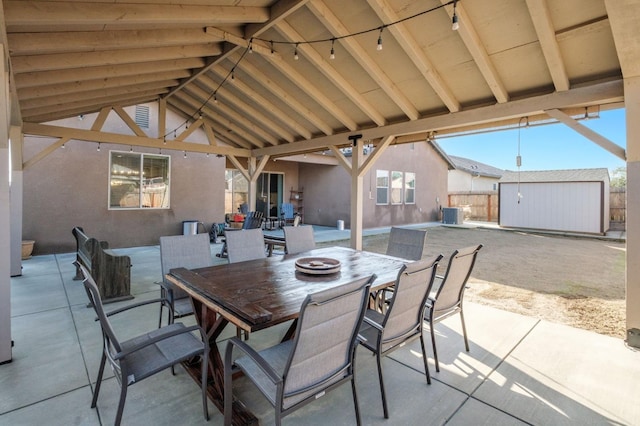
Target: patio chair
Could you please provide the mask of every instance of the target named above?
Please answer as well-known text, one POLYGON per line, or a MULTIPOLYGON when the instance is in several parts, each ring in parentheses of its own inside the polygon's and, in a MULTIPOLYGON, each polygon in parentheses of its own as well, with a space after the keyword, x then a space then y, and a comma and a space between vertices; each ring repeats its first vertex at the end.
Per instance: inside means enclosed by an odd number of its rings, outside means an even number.
POLYGON ((391 256, 398 257, 409 260, 420 260, 422 256, 427 234, 426 230, 411 229, 395 227, 392 227, 390 231, 388 245, 386 254, 391 256))
POLYGON ((282 224, 284 225, 291 224, 294 222, 295 218, 294 208, 293 204, 289 203, 282 203, 281 208, 282 224))
MULTIPOLYGON (((181 317, 192 314, 193 310, 189 295, 183 290, 178 288, 173 284, 166 280, 165 276, 172 268, 183 267, 189 269, 204 267, 213 265, 210 242, 207 234, 197 234, 195 235, 166 236, 160 237, 160 254, 162 274, 161 289, 161 298, 168 300, 169 324, 173 323, 175 318, 181 317)), ((166 304, 160 303, 160 310, 159 327, 161 326, 163 309, 166 304)))
POLYGON ((80 265, 84 278, 84 284, 87 295, 95 311, 102 330, 103 348, 99 371, 91 404, 92 409, 96 406, 106 362, 108 361, 121 387, 117 412, 114 425, 120 425, 123 413, 128 387, 144 379, 181 362, 198 362, 193 359, 200 356, 203 410, 205 419, 209 420, 207 400, 207 382, 209 349, 208 338, 202 328, 198 326, 185 327, 183 323, 173 323, 125 341, 119 341, 110 323, 109 317, 143 305, 160 302, 160 299, 144 301, 105 313, 99 290, 89 272, 84 266, 80 265), (201 334, 199 339, 194 334, 195 330, 201 334))
POLYGON ((435 334, 435 324, 450 316, 459 313, 460 315, 465 346, 466 351, 469 352, 469 347, 463 311, 463 298, 466 285, 474 266, 479 250, 484 246, 481 244, 477 246, 471 246, 454 251, 450 258, 444 277, 438 276, 437 278, 441 280, 438 287, 428 298, 426 304, 425 320, 429 323, 436 371, 440 372, 436 347, 435 334))
POLYGON ((420 338, 424 366, 427 383, 431 383, 425 347, 423 332, 423 320, 426 300, 434 282, 438 262, 442 259, 442 255, 439 256, 406 264, 400 269, 395 284, 395 291, 385 314, 368 308, 359 334, 365 339, 360 339, 360 344, 376 355, 380 388, 381 392, 384 417, 389 418, 381 361, 382 357, 416 339, 420 338))
POLYGON ((264 236, 261 229, 251 229, 237 232, 232 232, 227 235, 227 241, 228 259, 229 263, 233 263, 264 258, 266 258, 264 236))
POLYGON ((313 227, 309 224, 304 226, 296 226, 298 227, 288 226, 283 228, 285 238, 286 252, 289 254, 293 254, 311 250, 316 247, 314 236, 313 227))
POLYGON ((246 213, 242 228, 226 228, 224 232, 224 236, 221 240, 223 244, 220 253, 215 255, 222 258, 227 257, 227 244, 226 240, 227 232, 234 232, 242 230, 255 229, 262 228, 263 214, 264 213, 257 211, 246 213))
POLYGON ((238 368, 253 382, 275 409, 275 424, 280 426, 282 418, 297 409, 323 396, 327 392, 346 382, 351 381, 357 424, 361 425, 355 382, 355 370, 354 365, 358 331, 362 321, 370 287, 376 276, 361 278, 344 285, 308 295, 303 302, 296 327, 294 338, 258 352, 239 339, 235 338, 230 339, 225 352, 224 373, 224 399, 225 426, 232 425, 232 371, 238 368), (233 361, 233 349, 241 351, 243 356, 233 361))

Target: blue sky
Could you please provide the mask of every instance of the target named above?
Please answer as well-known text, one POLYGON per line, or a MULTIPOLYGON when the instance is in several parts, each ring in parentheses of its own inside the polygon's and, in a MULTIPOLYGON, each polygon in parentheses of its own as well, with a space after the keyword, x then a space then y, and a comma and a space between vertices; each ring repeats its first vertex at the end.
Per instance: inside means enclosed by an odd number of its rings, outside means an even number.
MULTIPOLYGON (((522 158, 521 171, 570 169, 583 168, 607 168, 610 172, 619 167, 625 167, 625 162, 563 124, 554 124, 520 129, 520 154, 522 158)), ((502 169, 517 170, 516 159, 518 148, 518 129, 451 138, 436 138, 437 142, 447 154, 468 158, 502 169)), ((600 119, 580 120, 580 123, 592 129, 621 147, 626 147, 625 130, 625 109, 600 112, 600 119)))

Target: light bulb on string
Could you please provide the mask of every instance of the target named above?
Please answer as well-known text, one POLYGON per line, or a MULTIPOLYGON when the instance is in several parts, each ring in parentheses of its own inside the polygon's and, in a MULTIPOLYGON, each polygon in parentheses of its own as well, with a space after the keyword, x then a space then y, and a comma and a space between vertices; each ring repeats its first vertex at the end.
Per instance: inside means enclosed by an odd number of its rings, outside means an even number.
POLYGON ((335 39, 332 39, 331 42, 332 42, 331 46, 330 55, 330 59, 335 59, 335 51, 334 47, 335 39))
POLYGON ((184 152, 184 157, 182 157, 186 159, 187 157, 186 149, 184 152))
POLYGON ((381 27, 380 30, 379 36, 377 42, 377 48, 376 46, 377 51, 381 51, 383 49, 382 40, 382 36, 383 28, 385 27, 381 27))
POLYGON ((296 43, 294 51, 294 60, 298 60, 299 59, 298 50, 298 44, 300 43, 296 43))
POLYGON ((99 143, 98 142, 97 152, 100 152, 101 148, 101 144, 99 143))
POLYGON ((458 16, 457 15, 456 8, 457 4, 457 0, 453 0, 453 8, 452 25, 452 29, 453 31, 457 31, 459 28, 458 16))

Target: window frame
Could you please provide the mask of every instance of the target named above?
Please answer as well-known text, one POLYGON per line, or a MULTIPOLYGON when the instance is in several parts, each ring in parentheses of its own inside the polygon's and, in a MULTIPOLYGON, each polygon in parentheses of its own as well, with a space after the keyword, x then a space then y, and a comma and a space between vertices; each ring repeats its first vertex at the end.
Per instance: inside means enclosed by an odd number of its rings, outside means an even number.
POLYGON ((404 205, 416 205, 416 190, 415 186, 416 180, 416 172, 404 172, 404 205), (409 182, 408 177, 412 177, 413 186, 410 188, 408 184, 409 182), (412 197, 407 196, 411 192, 412 197), (411 198, 412 198, 412 201, 406 201, 411 198))
POLYGON ((390 171, 390 183, 389 200, 391 205, 400 205, 404 204, 404 172, 398 171, 390 171), (394 193, 399 193, 399 201, 394 201, 394 193), (399 186, 393 184, 396 183, 399 182, 399 186))
MULTIPOLYGON (((107 207, 109 211, 155 210, 167 210, 171 208, 171 156, 169 155, 111 150, 109 154, 108 188, 107 207), (139 157, 139 169, 136 171, 131 170, 132 175, 137 177, 137 182, 133 179, 127 178, 133 185, 137 184, 138 202, 137 206, 130 206, 112 205, 113 181, 118 179, 117 173, 114 174, 114 159, 116 156, 139 157), (161 176, 145 177, 145 157, 160 159, 166 161, 166 176, 161 176), (151 187, 154 185, 164 185, 164 192, 162 196, 160 206, 145 205, 146 192, 152 200, 151 196, 159 192, 157 190, 162 188, 151 187), (153 179, 163 178, 163 182, 151 182, 153 179)), ((134 191, 129 191, 128 194, 133 194, 134 191)))
POLYGON ((389 182, 389 170, 376 170, 376 205, 389 205, 389 187, 390 189, 389 182), (385 195, 385 199, 382 203, 379 196, 382 189, 386 190, 385 195), (386 178, 386 186, 379 186, 379 178, 386 178))

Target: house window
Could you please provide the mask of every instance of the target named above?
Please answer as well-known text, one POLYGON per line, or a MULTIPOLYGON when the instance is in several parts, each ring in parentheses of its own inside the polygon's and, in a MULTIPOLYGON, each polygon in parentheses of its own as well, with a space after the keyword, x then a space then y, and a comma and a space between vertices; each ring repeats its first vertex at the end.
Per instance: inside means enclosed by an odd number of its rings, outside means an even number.
POLYGON ((398 171, 391 171, 391 204, 402 204, 403 200, 403 173, 398 171))
POLYGON ((225 170, 225 213, 234 213, 239 211, 240 206, 244 203, 248 203, 248 180, 237 170, 225 170))
POLYGON ((389 172, 385 170, 376 170, 376 204, 384 205, 389 203, 389 172))
POLYGON ((170 192, 170 157, 165 155, 145 154, 139 153, 110 151, 110 160, 109 209, 147 209, 152 208, 165 209, 169 208, 170 192))
POLYGON ((415 204, 415 173, 409 172, 405 172, 404 177, 404 200, 405 204, 415 204))

